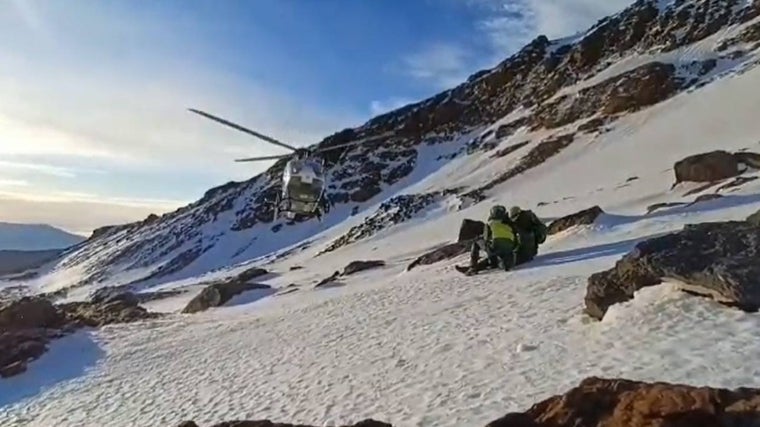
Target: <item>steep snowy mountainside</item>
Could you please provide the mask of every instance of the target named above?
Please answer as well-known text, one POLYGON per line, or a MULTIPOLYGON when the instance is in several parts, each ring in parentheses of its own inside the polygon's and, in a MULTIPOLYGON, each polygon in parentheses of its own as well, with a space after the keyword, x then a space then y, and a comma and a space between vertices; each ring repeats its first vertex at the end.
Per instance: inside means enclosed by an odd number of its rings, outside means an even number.
POLYGON ((31 251, 57 249, 64 249, 81 242, 85 240, 85 238, 45 224, 23 224, 0 222, 0 250, 10 250, 31 251))
POLYGON ((492 69, 476 73, 459 86, 431 98, 379 116, 358 127, 337 132, 317 145, 325 147, 369 137, 384 136, 375 142, 331 152, 328 159, 330 180, 329 197, 336 205, 322 223, 312 221, 289 225, 273 221, 271 207, 262 202, 277 190, 284 162, 280 161, 264 173, 244 182, 232 182, 208 191, 200 200, 166 215, 148 217, 144 221, 96 230, 87 242, 46 268, 45 274, 30 285, 49 291, 74 286, 102 284, 148 286, 192 277, 256 259, 305 241, 336 226, 347 233, 332 244, 332 250, 372 235, 374 231, 431 211, 431 206, 445 206, 432 213, 461 209, 492 196, 525 173, 582 149, 594 149, 598 137, 618 126, 630 126, 624 121, 629 115, 756 65, 760 5, 742 0, 639 1, 617 14, 604 19, 580 36, 553 41, 541 36, 492 69), (404 211, 398 215, 387 214, 395 209, 404 211))

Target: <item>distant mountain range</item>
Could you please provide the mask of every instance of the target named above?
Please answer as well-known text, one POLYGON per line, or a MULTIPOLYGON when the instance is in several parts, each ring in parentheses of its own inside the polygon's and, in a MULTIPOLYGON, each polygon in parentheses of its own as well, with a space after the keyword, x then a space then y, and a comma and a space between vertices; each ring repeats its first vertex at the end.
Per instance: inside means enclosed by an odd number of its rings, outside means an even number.
POLYGON ((0 222, 0 250, 10 250, 35 251, 57 249, 63 249, 79 243, 85 240, 85 237, 67 232, 49 225, 41 224, 21 224, 0 222))

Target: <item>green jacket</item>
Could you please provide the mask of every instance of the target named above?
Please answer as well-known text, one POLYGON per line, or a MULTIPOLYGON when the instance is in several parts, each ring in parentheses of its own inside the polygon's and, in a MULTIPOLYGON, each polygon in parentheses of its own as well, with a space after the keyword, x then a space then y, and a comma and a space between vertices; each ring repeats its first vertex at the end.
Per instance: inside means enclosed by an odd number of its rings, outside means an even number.
POLYGON ((507 240, 515 245, 519 243, 519 236, 511 223, 507 220, 502 219, 490 218, 484 228, 483 238, 488 243, 492 243, 496 240, 507 240))
POLYGON ((537 243, 543 243, 547 236, 547 226, 530 210, 523 210, 513 221, 518 230, 523 232, 532 233, 535 237, 537 243))

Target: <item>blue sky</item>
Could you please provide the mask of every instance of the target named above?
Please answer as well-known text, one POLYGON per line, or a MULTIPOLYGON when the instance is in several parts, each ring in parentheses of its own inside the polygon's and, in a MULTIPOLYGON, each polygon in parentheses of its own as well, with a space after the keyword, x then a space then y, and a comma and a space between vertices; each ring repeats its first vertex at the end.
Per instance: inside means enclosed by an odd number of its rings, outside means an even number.
POLYGON ((232 180, 242 180, 259 172, 267 165, 232 163, 234 157, 282 153, 280 148, 267 146, 187 112, 186 107, 203 108, 299 145, 312 143, 341 128, 360 124, 374 115, 453 86, 480 69, 493 66, 540 33, 556 38, 571 34, 628 5, 626 0, 168 0, 160 1, 100 0, 7 0, 0 3, 0 159, 0 220, 49 223, 83 234, 98 226, 140 219, 151 212, 164 212, 198 198, 208 188, 232 180))

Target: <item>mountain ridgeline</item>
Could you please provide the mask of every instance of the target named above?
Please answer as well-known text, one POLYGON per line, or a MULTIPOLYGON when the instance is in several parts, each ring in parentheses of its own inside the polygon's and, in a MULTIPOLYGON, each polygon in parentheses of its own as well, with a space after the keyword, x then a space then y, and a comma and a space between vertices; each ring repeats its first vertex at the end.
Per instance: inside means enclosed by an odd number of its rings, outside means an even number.
MULTIPOLYGON (((708 83, 725 64, 739 62, 746 52, 760 46, 760 24, 753 22, 760 13, 760 4, 743 0, 648 1, 638 1, 576 36, 553 41, 541 35, 494 68, 478 72, 458 86, 430 98, 375 117, 359 127, 341 130, 317 144, 325 148, 368 137, 388 135, 374 142, 328 152, 329 198, 336 206, 324 221, 333 225, 364 208, 383 202, 384 213, 394 201, 412 203, 403 190, 426 176, 423 165, 445 163, 460 156, 490 151, 519 130, 544 134, 540 140, 494 152, 493 158, 520 155, 516 150, 527 149, 515 166, 488 183, 470 188, 454 184, 433 196, 419 195, 414 203, 427 203, 447 196, 484 200, 491 188, 539 165, 572 144, 576 134, 602 132, 619 117, 663 101, 682 92, 708 83), (730 36, 720 39, 708 55, 689 61, 645 61, 617 72, 608 71, 623 58, 667 53, 698 43, 732 26, 737 28, 730 36)), ((55 268, 59 270, 77 266, 85 274, 70 285, 83 285, 111 278, 118 272, 135 272, 124 284, 164 281, 199 274, 254 258, 305 239, 319 229, 306 223, 288 225, 273 221, 272 206, 264 202, 277 191, 285 160, 280 160, 265 172, 244 182, 231 182, 208 191, 200 200, 162 216, 151 215, 143 221, 97 229, 85 244, 63 257, 55 268)), ((330 251, 371 233, 356 226, 344 240, 330 245, 330 251)), ((373 228, 378 220, 367 217, 373 228)), ((406 209, 412 215, 420 208, 406 209)))

